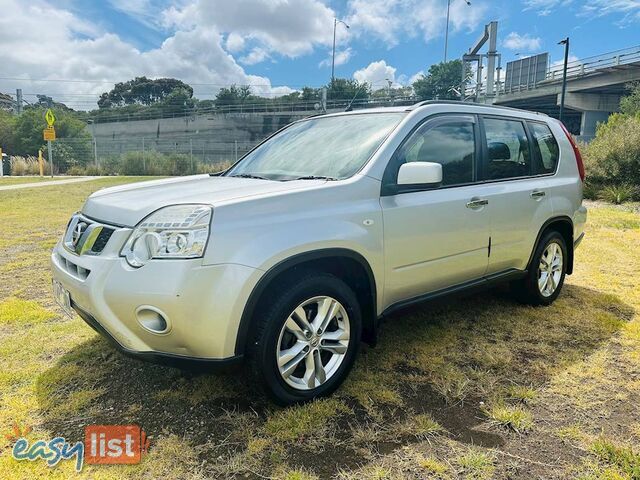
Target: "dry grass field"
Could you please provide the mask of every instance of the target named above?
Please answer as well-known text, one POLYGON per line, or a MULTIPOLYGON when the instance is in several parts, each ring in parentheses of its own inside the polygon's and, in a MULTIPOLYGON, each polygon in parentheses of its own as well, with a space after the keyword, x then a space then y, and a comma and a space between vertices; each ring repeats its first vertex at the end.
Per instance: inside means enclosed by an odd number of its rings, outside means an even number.
MULTIPOLYGON (((587 235, 577 252, 575 274, 568 278, 559 300, 549 308, 524 307, 513 302, 504 288, 415 307, 386 320, 378 347, 364 347, 349 380, 333 397, 289 409, 276 408, 245 382, 241 370, 222 374, 199 374, 143 363, 122 356, 77 317, 66 319, 55 305, 50 292, 49 254, 71 215, 90 193, 99 188, 140 179, 119 177, 66 185, 0 192, 0 434, 10 434, 13 425, 33 428, 26 437, 33 441, 61 435, 72 441, 82 440, 85 424, 140 424, 151 438, 151 452, 136 466, 86 466, 78 476, 88 478, 169 478, 398 479, 402 478, 475 479, 640 479, 640 215, 637 208, 590 204, 587 235)), ((0 478, 76 478, 71 460, 50 469, 42 462, 19 462, 11 458, 11 441, 0 435, 0 478)))

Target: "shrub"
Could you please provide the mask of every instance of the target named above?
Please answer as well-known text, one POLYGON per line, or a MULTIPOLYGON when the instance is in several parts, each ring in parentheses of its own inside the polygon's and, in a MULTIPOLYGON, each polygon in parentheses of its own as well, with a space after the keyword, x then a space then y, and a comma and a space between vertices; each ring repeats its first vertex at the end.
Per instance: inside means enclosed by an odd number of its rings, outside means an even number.
POLYGON ((611 185, 604 187, 600 193, 600 198, 608 202, 618 205, 633 199, 638 190, 635 186, 628 184, 620 184, 618 185, 611 185))
MULTIPOLYGON (((28 156, 30 157, 13 156, 10 161, 11 163, 11 176, 40 175, 39 161, 36 157, 28 156)), ((45 175, 50 173, 48 161, 44 160, 43 163, 43 172, 45 175)))
POLYGON ((607 122, 598 126, 595 139, 583 149, 586 170, 590 182, 595 185, 618 184, 629 183, 633 185, 640 185, 640 116, 632 116, 620 114, 612 114, 607 122))
POLYGON ((600 195, 601 187, 600 185, 594 184, 592 181, 588 180, 584 183, 583 190, 583 196, 585 199, 594 200, 598 199, 600 195))

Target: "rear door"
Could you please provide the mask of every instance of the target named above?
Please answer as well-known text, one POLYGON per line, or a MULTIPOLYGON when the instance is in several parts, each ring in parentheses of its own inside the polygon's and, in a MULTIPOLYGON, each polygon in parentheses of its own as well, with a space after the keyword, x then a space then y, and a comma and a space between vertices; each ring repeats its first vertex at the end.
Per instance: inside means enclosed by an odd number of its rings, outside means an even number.
POLYGON ((487 208, 478 190, 484 188, 476 184, 478 160, 481 152, 477 119, 474 115, 451 115, 433 116, 410 133, 391 159, 384 175, 381 202, 384 224, 385 281, 384 304, 388 306, 399 301, 482 277, 486 270, 488 261, 489 219, 487 208), (443 181, 441 187, 433 189, 413 189, 396 184, 398 169, 404 162, 439 162, 443 168, 443 181))
POLYGON ((482 179, 489 189, 485 192, 490 206, 491 240, 489 263, 487 271, 488 275, 511 269, 525 269, 539 231, 546 220, 552 216, 552 208, 546 176, 553 173, 548 170, 544 171, 540 169, 541 157, 538 141, 525 121, 516 118, 484 115, 481 118, 483 148, 482 179))

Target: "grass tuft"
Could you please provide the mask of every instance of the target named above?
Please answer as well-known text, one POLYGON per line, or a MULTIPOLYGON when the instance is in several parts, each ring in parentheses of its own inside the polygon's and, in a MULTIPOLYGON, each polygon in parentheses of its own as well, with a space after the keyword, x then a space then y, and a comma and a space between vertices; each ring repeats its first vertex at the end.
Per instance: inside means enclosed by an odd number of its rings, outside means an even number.
POLYGON ((316 400, 306 404, 279 410, 270 415, 265 423, 264 428, 266 434, 276 441, 289 442, 298 441, 309 436, 320 436, 327 433, 329 423, 334 424, 337 416, 343 413, 349 413, 350 409, 342 402, 334 398, 316 400))
POLYGON ((457 463, 464 478, 472 480, 487 480, 493 477, 495 470, 495 457, 479 450, 471 450, 466 454, 457 458, 456 464, 457 463))
POLYGON ((519 406, 514 407, 506 405, 498 404, 485 412, 490 419, 492 423, 505 427, 519 433, 523 433, 529 431, 533 426, 533 415, 519 406))
POLYGON ((591 444, 591 450, 601 462, 608 466, 617 469, 626 478, 633 480, 640 480, 640 453, 635 452, 631 447, 621 446, 615 444, 607 439, 601 437, 591 444))

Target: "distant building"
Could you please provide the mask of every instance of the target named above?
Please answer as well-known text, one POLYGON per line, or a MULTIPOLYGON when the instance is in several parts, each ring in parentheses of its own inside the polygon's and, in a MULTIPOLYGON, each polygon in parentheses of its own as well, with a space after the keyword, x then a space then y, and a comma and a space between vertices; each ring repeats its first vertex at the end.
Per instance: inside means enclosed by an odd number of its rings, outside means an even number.
POLYGON ((0 109, 10 111, 14 111, 16 107, 15 101, 14 101, 13 97, 7 94, 0 93, 0 109))

